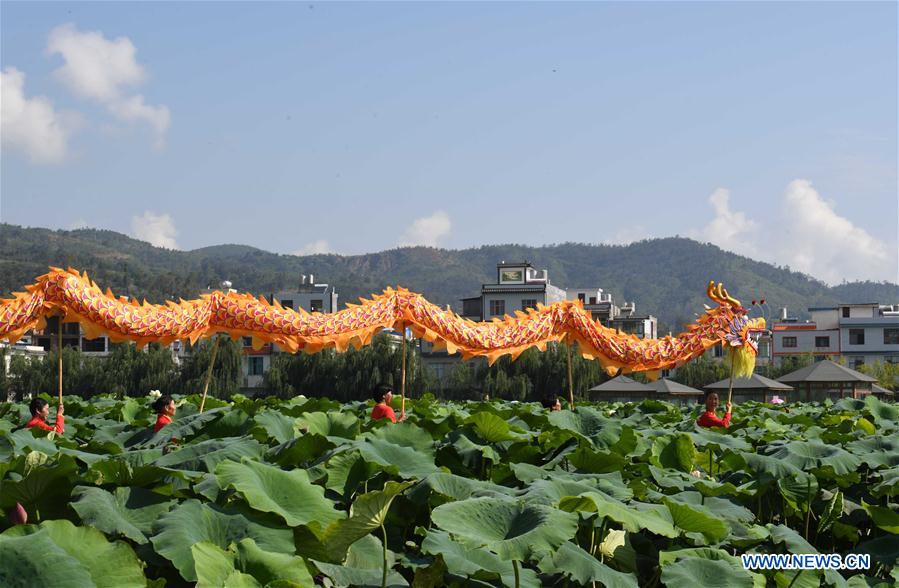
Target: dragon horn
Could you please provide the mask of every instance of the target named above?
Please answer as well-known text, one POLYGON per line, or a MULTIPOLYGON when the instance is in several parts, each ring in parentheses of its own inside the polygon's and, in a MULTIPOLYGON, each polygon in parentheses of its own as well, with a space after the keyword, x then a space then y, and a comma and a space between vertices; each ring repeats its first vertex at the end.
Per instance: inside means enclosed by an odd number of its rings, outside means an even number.
POLYGON ((721 291, 725 300, 733 306, 737 307, 741 307, 742 305, 740 301, 736 299, 729 295, 726 289, 722 285, 721 291))
POLYGON ((719 302, 715 295, 715 284, 713 280, 710 280, 707 287, 707 295, 712 301, 719 302))

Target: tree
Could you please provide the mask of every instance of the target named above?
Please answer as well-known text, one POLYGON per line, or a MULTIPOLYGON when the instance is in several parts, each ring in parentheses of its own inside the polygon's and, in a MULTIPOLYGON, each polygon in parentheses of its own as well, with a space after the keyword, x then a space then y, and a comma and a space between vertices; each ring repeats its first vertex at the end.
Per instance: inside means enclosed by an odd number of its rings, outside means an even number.
POLYGON ((899 377, 899 365, 888 362, 877 361, 870 364, 865 364, 860 367, 858 371, 877 379, 877 385, 890 390, 896 390, 899 377))
POLYGON ((697 389, 702 389, 709 384, 728 378, 730 375, 729 365, 721 361, 714 361, 704 355, 678 368, 672 378, 672 380, 697 389))
MULTIPOLYGON (((213 396, 227 399, 240 390, 242 372, 241 365, 242 349, 238 343, 227 337, 220 337, 208 393, 213 396)), ((177 391, 183 394, 198 394, 202 393, 211 359, 214 343, 214 339, 206 339, 193 346, 191 355, 186 358, 182 365, 180 377, 177 386, 177 391)))

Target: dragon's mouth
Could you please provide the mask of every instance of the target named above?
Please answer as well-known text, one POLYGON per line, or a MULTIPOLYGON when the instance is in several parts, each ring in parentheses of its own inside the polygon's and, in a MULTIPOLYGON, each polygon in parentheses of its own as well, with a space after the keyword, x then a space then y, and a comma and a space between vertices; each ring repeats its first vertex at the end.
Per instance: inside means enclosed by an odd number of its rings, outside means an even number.
POLYGON ((756 318, 748 321, 744 331, 745 340, 756 355, 758 352, 758 345, 761 335, 766 331, 766 324, 764 318, 756 318))

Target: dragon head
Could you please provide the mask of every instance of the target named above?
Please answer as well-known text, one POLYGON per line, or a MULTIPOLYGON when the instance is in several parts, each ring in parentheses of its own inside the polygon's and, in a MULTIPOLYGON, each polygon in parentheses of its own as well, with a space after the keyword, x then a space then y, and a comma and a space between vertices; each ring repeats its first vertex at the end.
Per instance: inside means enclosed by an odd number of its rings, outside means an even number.
POLYGON ((732 359, 734 367, 734 376, 739 377, 749 377, 753 373, 757 354, 759 337, 766 328, 766 324, 764 318, 748 318, 749 311, 741 305, 740 301, 729 295, 721 283, 715 285, 714 281, 710 281, 707 288, 707 294, 710 299, 719 304, 719 309, 723 314, 724 322, 726 326, 722 342, 726 347, 732 359))

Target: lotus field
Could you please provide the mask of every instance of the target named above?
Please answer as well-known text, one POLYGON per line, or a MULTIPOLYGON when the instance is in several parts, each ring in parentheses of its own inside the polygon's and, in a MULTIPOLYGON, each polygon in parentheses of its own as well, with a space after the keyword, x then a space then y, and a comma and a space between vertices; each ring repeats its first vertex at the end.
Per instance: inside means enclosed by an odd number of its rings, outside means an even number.
POLYGON ((248 399, 237 395, 230 403, 210 399, 200 415, 197 396, 182 398, 175 421, 153 435, 153 415, 145 399, 66 399, 66 435, 21 429, 29 413, 22 404, 0 404, 0 508, 13 516, 0 522, 0 586, 203 586, 667 586, 894 586, 899 580, 899 408, 872 398, 773 408, 751 402, 737 407, 730 430, 702 430, 693 425, 699 409, 684 409, 653 400, 635 404, 583 404, 574 411, 547 412, 535 404, 495 402, 456 404, 425 398, 408 401, 406 423, 371 422, 367 403, 340 404, 324 399, 248 399), (738 556, 745 553, 864 553, 872 556, 869 570, 745 571, 738 556), (19 503, 27 513, 27 524, 12 525, 19 503))

